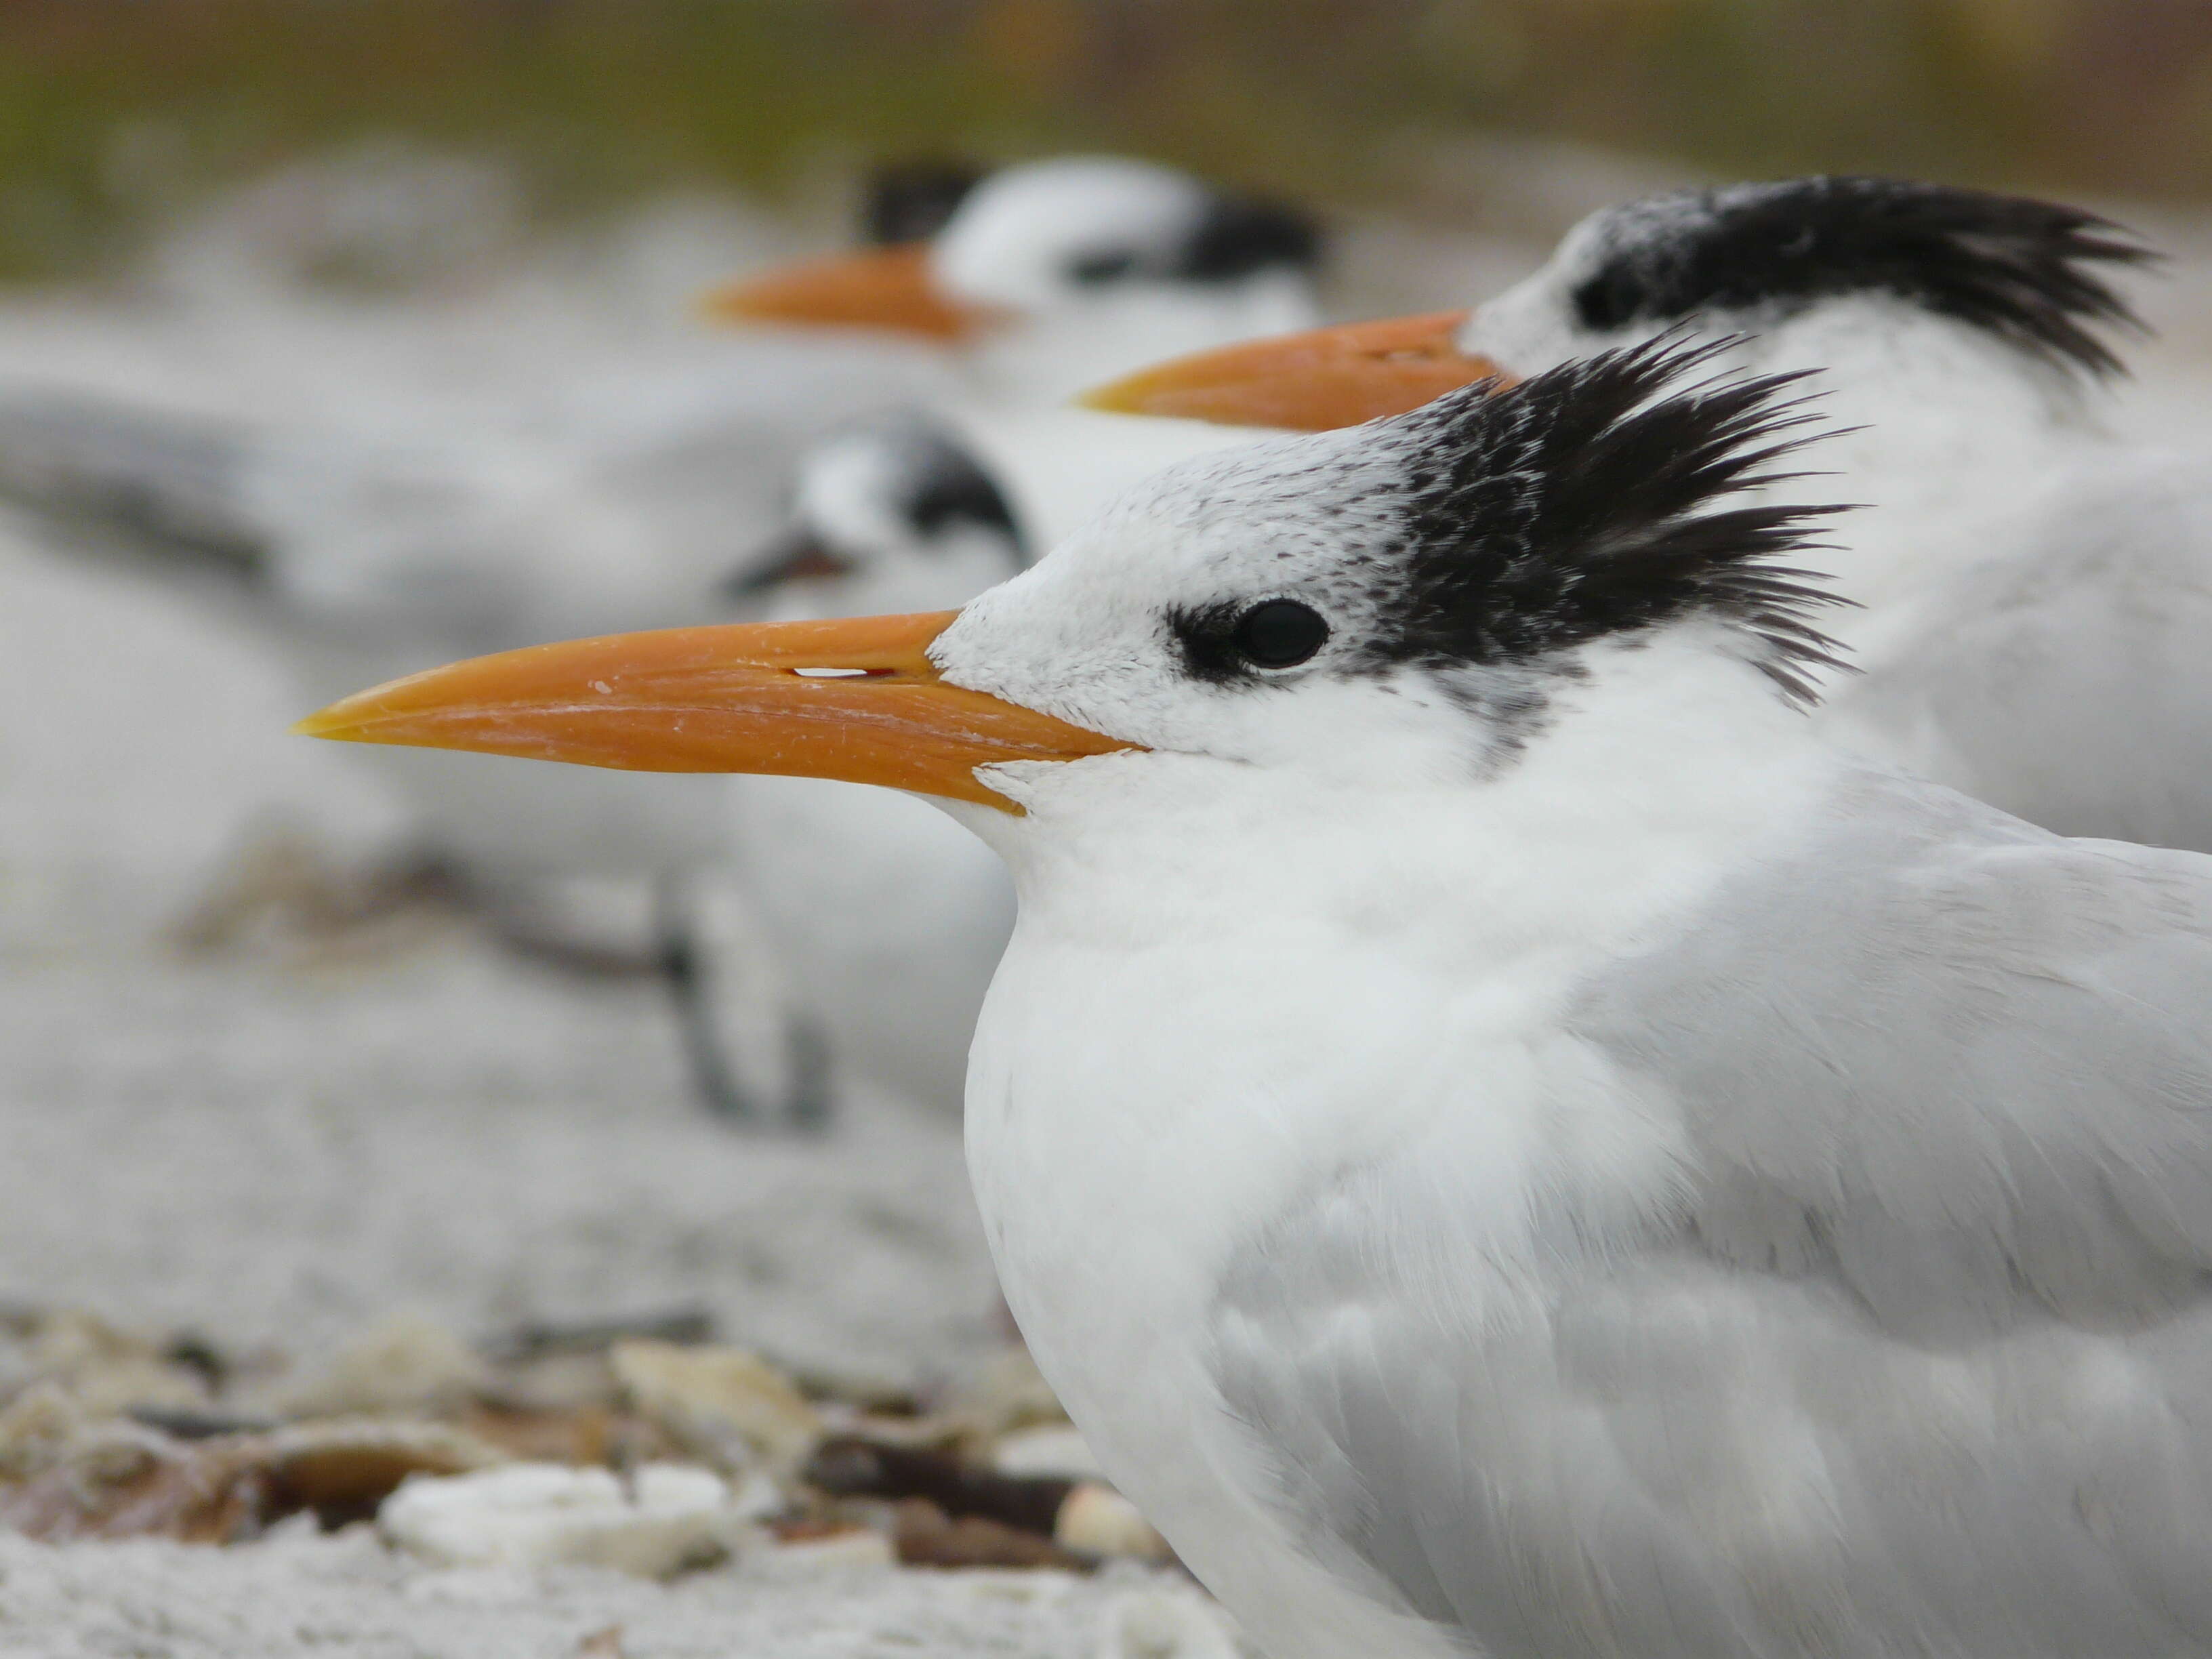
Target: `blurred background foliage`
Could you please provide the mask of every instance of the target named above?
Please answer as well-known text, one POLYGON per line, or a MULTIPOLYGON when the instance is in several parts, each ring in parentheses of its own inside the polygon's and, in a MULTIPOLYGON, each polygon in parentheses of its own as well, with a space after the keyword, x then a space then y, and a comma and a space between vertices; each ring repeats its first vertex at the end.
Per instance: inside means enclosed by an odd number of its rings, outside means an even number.
POLYGON ((534 215, 583 214, 654 189, 723 183, 784 191, 840 159, 929 150, 1007 156, 1074 147, 1114 147, 1340 204, 1419 193, 1405 159, 1469 134, 1533 135, 1640 151, 1739 177, 1816 169, 1893 172, 2069 192, 2188 199, 2212 194, 2212 0, 0 0, 0 274, 26 278, 95 269, 213 189, 301 155, 394 136, 510 164, 534 215))

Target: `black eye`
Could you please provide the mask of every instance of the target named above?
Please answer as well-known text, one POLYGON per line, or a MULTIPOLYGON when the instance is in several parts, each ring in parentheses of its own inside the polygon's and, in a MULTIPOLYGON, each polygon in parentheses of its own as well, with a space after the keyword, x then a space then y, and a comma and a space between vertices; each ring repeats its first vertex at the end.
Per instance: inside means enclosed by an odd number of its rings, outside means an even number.
POLYGON ((1330 636, 1328 624, 1318 612, 1303 603, 1285 599, 1265 600, 1244 611, 1237 620, 1230 637, 1234 647, 1249 663, 1266 668, 1285 668, 1307 661, 1317 653, 1330 636))

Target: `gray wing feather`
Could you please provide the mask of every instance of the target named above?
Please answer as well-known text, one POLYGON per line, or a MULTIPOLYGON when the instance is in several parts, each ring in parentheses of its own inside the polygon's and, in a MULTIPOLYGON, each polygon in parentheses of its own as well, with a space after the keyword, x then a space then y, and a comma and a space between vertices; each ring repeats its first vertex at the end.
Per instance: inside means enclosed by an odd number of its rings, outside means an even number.
POLYGON ((1931 1339, 2003 1328, 2019 1316, 2021 1298, 2090 1324, 2156 1316, 2199 1295, 2212 1245, 2212 872, 2194 857, 2107 842, 2059 841, 1948 792, 1867 773, 1839 808, 1833 840, 1728 892, 1685 936, 1590 987, 1573 1024, 1612 1056, 1662 1081, 1682 1108, 1711 1185, 1695 1218, 1709 1249, 1744 1266, 1781 1257, 1831 1270, 1893 1331, 1931 1339))
POLYGON ((2121 1656, 2212 1653, 2212 876, 2191 856, 2053 838, 1945 791, 1868 774, 1837 812, 1834 840, 1763 866, 1665 946, 1586 987, 1571 1021, 1577 1036, 1676 1103, 1693 1150, 1687 1194, 1635 1252, 1564 1271, 1544 1295, 1471 1315, 1455 1291, 1487 1270, 1471 1251, 1454 1273, 1406 1241, 1454 1232, 1451 1132, 1335 1179, 1279 1221, 1223 1280, 1216 1309, 1217 1381, 1279 1482, 1278 1504, 1314 1554, 1374 1594, 1495 1654, 2121 1656))

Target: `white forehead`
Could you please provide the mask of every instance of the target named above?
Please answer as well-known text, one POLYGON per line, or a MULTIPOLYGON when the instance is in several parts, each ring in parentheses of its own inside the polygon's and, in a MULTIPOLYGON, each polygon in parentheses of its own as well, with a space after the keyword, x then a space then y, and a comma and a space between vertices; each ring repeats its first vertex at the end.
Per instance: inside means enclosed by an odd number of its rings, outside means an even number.
POLYGON ((1168 248, 1194 230, 1206 211, 1207 193, 1194 179, 1171 169, 1121 157, 1065 157, 1012 167, 991 175, 972 191, 933 246, 933 267, 939 283, 957 297, 997 304, 1034 307, 1068 291, 1067 260, 1087 252, 1168 248))

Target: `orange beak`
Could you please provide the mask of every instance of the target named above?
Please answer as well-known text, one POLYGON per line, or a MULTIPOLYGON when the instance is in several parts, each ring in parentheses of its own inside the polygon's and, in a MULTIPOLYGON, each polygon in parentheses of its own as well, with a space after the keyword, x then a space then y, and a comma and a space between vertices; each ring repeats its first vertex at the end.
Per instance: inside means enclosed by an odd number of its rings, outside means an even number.
POLYGON ((711 320, 888 330, 941 340, 963 339, 987 320, 987 312, 949 300, 933 283, 928 267, 929 244, 917 241, 799 264, 711 289, 701 301, 702 312, 711 320))
POLYGON ((1020 807, 975 777, 975 768, 1009 761, 1073 760, 1137 747, 1014 703, 945 683, 926 652, 957 612, 668 629, 530 647, 433 669, 349 697, 298 723, 296 732, 339 740, 454 749, 635 770, 759 773, 813 776, 878 785, 983 804, 1018 814, 1020 807))
POLYGON ((1488 358, 1461 352, 1453 341, 1469 313, 1461 311, 1346 325, 1248 343, 1173 360, 1086 392, 1078 400, 1086 407, 1106 411, 1305 431, 1331 430, 1406 412, 1457 388, 1486 378, 1510 386, 1514 379, 1488 358))

